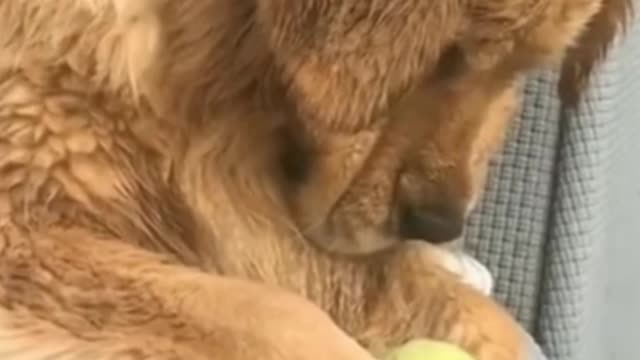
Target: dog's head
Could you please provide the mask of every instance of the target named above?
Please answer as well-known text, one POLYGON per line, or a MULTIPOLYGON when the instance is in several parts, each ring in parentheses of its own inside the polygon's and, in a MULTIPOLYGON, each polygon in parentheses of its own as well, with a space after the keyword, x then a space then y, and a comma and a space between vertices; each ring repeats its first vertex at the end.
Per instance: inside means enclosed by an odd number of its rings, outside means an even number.
POLYGON ((326 155, 322 150, 312 151, 305 161, 310 168, 300 182, 294 212, 307 236, 332 251, 354 253, 368 252, 385 248, 402 239, 422 239, 437 243, 448 242, 460 237, 467 216, 482 193, 490 162, 502 145, 507 130, 519 107, 522 78, 496 73, 492 70, 462 75, 458 78, 433 78, 411 89, 394 101, 386 113, 388 120, 377 129, 349 134, 330 134, 330 139, 337 150, 326 155))
POLYGON ((295 201, 304 231, 321 246, 339 252, 362 253, 384 248, 404 238, 419 238, 436 242, 447 242, 460 236, 467 215, 482 191, 490 156, 500 147, 506 130, 517 109, 520 78, 529 71, 542 66, 562 65, 561 95, 564 102, 573 106, 592 70, 627 19, 632 4, 631 0, 520 0, 436 2, 420 1, 361 3, 325 0, 305 1, 275 0, 261 2, 259 19, 264 28, 270 30, 270 47, 283 68, 290 92, 316 151, 312 152, 308 183, 295 201))

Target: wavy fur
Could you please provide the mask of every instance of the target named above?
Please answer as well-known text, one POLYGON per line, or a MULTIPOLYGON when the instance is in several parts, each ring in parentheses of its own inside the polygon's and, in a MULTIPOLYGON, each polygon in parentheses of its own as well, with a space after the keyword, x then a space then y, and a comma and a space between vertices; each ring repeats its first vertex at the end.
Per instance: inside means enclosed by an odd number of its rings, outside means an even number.
POLYGON ((610 48, 618 37, 623 34, 632 19, 634 11, 634 0, 604 0, 599 11, 589 22, 585 30, 579 37, 574 45, 569 48, 562 65, 559 89, 561 98, 565 106, 570 108, 577 106, 584 93, 597 66, 605 59, 610 48))

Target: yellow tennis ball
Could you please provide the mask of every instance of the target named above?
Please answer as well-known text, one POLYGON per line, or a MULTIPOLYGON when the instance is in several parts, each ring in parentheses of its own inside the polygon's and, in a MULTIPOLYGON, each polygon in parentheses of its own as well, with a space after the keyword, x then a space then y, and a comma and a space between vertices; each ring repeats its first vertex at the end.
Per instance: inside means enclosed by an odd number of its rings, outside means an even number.
POLYGON ((384 358, 384 360, 474 360, 467 352, 454 345, 442 342, 423 339, 416 339, 390 351, 384 358))

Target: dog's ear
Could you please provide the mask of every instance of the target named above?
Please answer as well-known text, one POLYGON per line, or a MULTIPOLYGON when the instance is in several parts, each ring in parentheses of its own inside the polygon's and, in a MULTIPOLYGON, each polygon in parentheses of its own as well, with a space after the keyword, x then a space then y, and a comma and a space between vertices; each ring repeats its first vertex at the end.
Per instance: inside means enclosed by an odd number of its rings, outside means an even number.
POLYGON ((619 34, 626 30, 628 23, 632 17, 634 0, 602 0, 601 8, 588 23, 586 27, 573 46, 568 49, 562 64, 559 85, 559 92, 562 103, 565 108, 573 108, 577 106, 588 86, 591 78, 596 68, 605 58, 611 46, 619 34))
POLYGON ((413 84, 433 68, 447 44, 451 42, 460 26, 464 12, 457 5, 447 1, 428 2, 415 0, 373 1, 345 0, 258 0, 257 20, 268 35, 270 46, 279 64, 283 69, 290 92, 304 117, 313 119, 314 125, 353 131, 367 127, 378 118, 391 99, 413 84))

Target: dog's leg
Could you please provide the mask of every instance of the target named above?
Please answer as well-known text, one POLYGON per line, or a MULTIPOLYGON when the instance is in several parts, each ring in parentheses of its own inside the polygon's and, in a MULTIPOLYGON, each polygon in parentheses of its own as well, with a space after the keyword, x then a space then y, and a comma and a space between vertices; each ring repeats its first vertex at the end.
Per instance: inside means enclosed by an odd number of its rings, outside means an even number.
POLYGON ((142 334, 123 334, 119 336, 105 337, 87 337, 67 331, 66 324, 57 325, 47 320, 36 316, 25 309, 7 308, 3 306, 0 309, 0 358, 16 360, 39 360, 43 359, 76 360, 124 360, 145 359, 170 360, 188 356, 192 359, 205 359, 200 355, 161 337, 142 334))
POLYGON ((307 290, 307 295, 328 311, 340 326, 373 351, 383 350, 415 338, 423 337, 446 341, 459 345, 471 353, 479 360, 521 360, 527 358, 527 338, 525 333, 510 315, 499 305, 476 289, 463 283, 458 274, 448 271, 437 256, 427 248, 406 244, 393 251, 369 256, 363 260, 345 259, 340 260, 333 256, 311 255, 307 258, 311 291, 307 290))
MULTIPOLYGON (((229 274, 251 278, 287 288, 304 296, 323 308, 342 329, 376 354, 415 338, 427 338, 451 342, 467 350, 478 360, 527 360, 528 339, 523 330, 503 307, 477 289, 464 283, 459 274, 449 270, 441 257, 432 251, 435 247, 414 246, 408 243, 400 245, 393 250, 360 257, 343 257, 323 251, 304 243, 302 238, 281 228, 274 234, 265 228, 251 252, 251 256, 242 260, 244 267, 237 263, 233 268, 225 269, 229 274)), ((239 259, 241 254, 226 253, 229 257, 239 259)))
POLYGON ((286 360, 315 359, 372 360, 368 353, 345 334, 318 308, 300 297, 263 285, 206 274, 174 264, 168 259, 131 247, 124 243, 79 230, 48 231, 43 234, 8 225, 0 228, 0 358, 39 360, 52 358, 61 359, 227 359, 261 359, 286 360))

